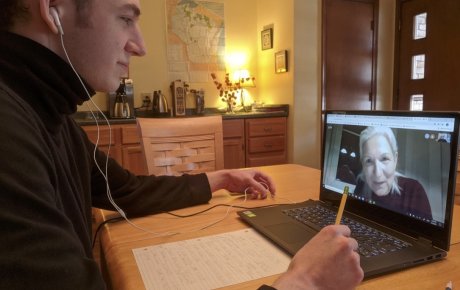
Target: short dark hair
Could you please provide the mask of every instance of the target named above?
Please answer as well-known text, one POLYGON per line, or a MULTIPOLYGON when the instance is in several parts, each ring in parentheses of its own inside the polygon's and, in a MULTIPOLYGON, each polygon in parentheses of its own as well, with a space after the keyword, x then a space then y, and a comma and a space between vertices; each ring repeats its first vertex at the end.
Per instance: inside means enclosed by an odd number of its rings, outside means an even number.
POLYGON ((26 19, 28 14, 28 9, 25 5, 22 0, 0 0, 0 7, 3 7, 0 11, 0 30, 7 30, 13 26, 15 20, 19 18, 26 19))
MULTIPOLYGON (((0 30, 9 30, 14 24, 16 20, 20 19, 27 20, 29 11, 27 7, 22 0, 0 0, 0 8, 1 6, 0 15, 0 30)), ((76 7, 78 12, 81 12, 86 6, 90 0, 74 0, 76 7)))

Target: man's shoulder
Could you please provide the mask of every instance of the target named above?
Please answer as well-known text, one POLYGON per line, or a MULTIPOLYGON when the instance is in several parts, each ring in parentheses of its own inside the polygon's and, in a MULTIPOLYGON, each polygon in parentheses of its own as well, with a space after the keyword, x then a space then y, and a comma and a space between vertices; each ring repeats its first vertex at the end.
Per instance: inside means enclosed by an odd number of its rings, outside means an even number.
POLYGON ((10 88, 0 79, 0 133, 3 138, 10 138, 28 135, 34 135, 43 130, 43 126, 42 122, 36 113, 30 105, 14 91, 10 88))
POLYGON ((26 110, 31 107, 12 89, 3 81, 2 80, 0 76, 0 110, 5 109, 11 109, 12 107, 23 108, 21 109, 26 110))

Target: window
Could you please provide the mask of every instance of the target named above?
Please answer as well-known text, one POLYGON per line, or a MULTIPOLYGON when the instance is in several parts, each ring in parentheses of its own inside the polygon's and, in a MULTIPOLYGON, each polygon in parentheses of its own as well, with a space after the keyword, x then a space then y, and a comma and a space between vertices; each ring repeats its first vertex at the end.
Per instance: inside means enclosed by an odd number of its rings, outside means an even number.
POLYGON ((412 57, 412 68, 411 79, 415 80, 418 79, 424 79, 425 67, 425 54, 420 54, 422 55, 416 55, 412 57))
POLYGON ((427 26, 427 14, 426 12, 414 16, 413 35, 413 39, 418 40, 416 39, 421 39, 426 38, 427 26))
POLYGON ((423 94, 415 94, 417 95, 412 95, 410 99, 410 110, 413 111, 423 111, 423 94))

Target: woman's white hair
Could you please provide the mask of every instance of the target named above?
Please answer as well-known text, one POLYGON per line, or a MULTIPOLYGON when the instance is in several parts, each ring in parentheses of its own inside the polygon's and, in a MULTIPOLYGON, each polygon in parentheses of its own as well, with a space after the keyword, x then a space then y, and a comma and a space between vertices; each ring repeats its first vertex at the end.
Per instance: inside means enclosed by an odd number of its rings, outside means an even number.
MULTIPOLYGON (((396 138, 392 129, 388 127, 376 127, 370 126, 363 130, 360 134, 359 144, 360 152, 360 159, 362 164, 363 159, 364 145, 368 140, 376 136, 382 136, 386 139, 389 144, 393 154, 393 156, 397 156, 398 152, 398 148, 396 138)), ((403 176, 402 174, 396 171, 392 186, 391 187, 390 194, 395 193, 399 195, 401 194, 400 188, 398 185, 398 176, 403 176)), ((364 182, 365 185, 363 189, 363 194, 369 198, 372 192, 372 191, 366 182, 364 182)), ((358 176, 359 179, 365 181, 364 177, 364 173, 362 171, 358 176)))

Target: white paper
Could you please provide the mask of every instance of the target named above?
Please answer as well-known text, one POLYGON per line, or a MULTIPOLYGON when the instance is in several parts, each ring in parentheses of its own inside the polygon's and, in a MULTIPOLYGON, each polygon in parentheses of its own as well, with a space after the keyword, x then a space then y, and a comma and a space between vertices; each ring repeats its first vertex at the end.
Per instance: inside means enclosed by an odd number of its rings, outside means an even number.
POLYGON ((212 289, 240 283, 285 272, 290 262, 291 258, 270 242, 252 229, 246 229, 237 231, 205 237, 134 249, 133 252, 145 286, 147 290, 160 289, 212 289))

